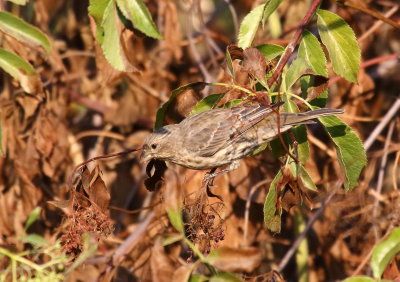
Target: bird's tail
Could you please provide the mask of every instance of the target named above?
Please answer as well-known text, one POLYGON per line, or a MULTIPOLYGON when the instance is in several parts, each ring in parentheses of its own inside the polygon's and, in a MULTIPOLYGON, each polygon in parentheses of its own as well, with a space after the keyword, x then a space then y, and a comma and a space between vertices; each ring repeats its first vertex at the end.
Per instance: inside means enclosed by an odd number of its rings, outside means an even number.
POLYGON ((283 125, 291 125, 306 124, 310 124, 315 123, 311 120, 320 117, 326 116, 330 116, 344 113, 344 110, 340 109, 322 108, 302 113, 281 113, 281 121, 283 125))

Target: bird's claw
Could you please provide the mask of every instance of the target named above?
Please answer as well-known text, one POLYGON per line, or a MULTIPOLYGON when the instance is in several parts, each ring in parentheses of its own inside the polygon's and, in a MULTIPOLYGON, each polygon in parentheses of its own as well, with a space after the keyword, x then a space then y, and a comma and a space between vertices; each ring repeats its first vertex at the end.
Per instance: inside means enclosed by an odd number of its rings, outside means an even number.
POLYGON ((214 179, 215 175, 211 173, 206 173, 202 181, 202 184, 207 186, 208 187, 213 187, 214 185, 214 179))

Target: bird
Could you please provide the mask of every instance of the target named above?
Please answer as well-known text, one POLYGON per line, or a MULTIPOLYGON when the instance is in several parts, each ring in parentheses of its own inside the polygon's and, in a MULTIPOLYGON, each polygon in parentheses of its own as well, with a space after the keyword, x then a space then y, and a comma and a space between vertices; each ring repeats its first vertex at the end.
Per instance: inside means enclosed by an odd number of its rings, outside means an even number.
POLYGON ((298 125, 315 123, 314 119, 320 117, 341 114, 345 111, 340 109, 322 108, 300 113, 277 112, 276 108, 279 104, 267 106, 259 103, 241 105, 230 108, 219 108, 207 110, 190 116, 184 119, 180 123, 167 125, 156 130, 147 137, 142 148, 141 161, 146 162, 152 159, 167 161, 195 170, 206 170, 211 169, 211 173, 206 174, 205 180, 238 168, 241 159, 249 155, 261 145, 278 137, 278 123, 280 128, 279 132, 283 133, 298 125), (216 168, 226 166, 224 170, 214 173, 216 168))

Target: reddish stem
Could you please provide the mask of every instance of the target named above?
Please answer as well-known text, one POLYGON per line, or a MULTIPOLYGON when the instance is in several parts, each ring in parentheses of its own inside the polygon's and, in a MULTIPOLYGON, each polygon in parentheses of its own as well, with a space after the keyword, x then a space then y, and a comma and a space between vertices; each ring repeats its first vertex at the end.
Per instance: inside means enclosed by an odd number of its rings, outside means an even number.
POLYGON ((302 32, 304 28, 308 23, 316 10, 320 4, 321 0, 313 0, 311 6, 307 12, 301 23, 298 27, 295 34, 290 42, 287 47, 284 54, 277 67, 275 71, 268 81, 267 83, 268 87, 271 87, 276 81, 280 75, 284 67, 287 63, 290 57, 293 53, 296 46, 299 44, 301 37, 302 32))

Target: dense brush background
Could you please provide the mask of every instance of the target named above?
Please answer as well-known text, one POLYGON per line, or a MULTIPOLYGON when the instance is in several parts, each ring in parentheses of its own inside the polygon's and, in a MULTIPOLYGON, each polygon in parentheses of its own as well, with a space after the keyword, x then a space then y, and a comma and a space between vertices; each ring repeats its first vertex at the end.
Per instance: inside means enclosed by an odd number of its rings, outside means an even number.
MULTIPOLYGON (((28 95, 4 72, 0 72, 0 99, 3 154, 0 160, 0 246, 15 253, 33 249, 31 245, 22 241, 22 237, 34 233, 41 235, 50 246, 63 237, 64 248, 73 256, 79 253, 71 234, 83 226, 71 228, 72 224, 83 224, 68 211, 48 202, 69 199, 69 178, 76 165, 92 157, 139 147, 154 125, 156 111, 175 88, 194 81, 229 82, 224 63, 226 46, 237 41, 232 9, 240 21, 257 3, 249 0, 227 1, 195 0, 191 1, 151 0, 145 2, 164 39, 156 40, 129 29, 124 30, 123 38, 129 62, 141 72, 124 73, 114 70, 106 61, 93 35, 94 24, 88 16, 88 1, 37 0, 10 11, 38 27, 51 38, 53 50, 47 59, 40 53, 0 33, 3 46, 30 61, 38 71, 46 90, 39 95, 28 95), (35 206, 41 208, 39 218, 25 231, 24 225, 35 206)), ((399 167, 400 145, 400 118, 398 113, 391 122, 392 134, 386 129, 379 135, 367 153, 368 162, 355 189, 347 194, 342 188, 332 197, 323 212, 309 229, 302 251, 307 251, 302 272, 294 256, 280 274, 273 272, 300 233, 301 228, 335 188, 336 181, 343 178, 333 144, 319 125, 309 127, 311 157, 306 166, 319 189, 318 193, 308 193, 301 206, 295 195, 283 215, 281 234, 272 234, 263 225, 263 202, 270 183, 280 167, 280 162, 268 150, 257 156, 242 161, 239 169, 217 178, 212 192, 219 196, 205 199, 198 193, 205 172, 189 170, 173 165, 166 171, 162 185, 155 191, 149 192, 144 185, 147 175, 137 153, 98 162, 95 173, 84 175, 105 202, 103 210, 106 217, 101 217, 95 208, 75 207, 78 217, 88 217, 103 227, 97 231, 98 248, 84 264, 69 273, 69 281, 94 281, 98 279, 120 281, 173 281, 178 281, 190 273, 189 264, 198 273, 207 273, 205 266, 191 265, 198 259, 183 242, 163 247, 161 238, 175 231, 167 219, 165 207, 182 205, 188 236, 204 254, 220 246, 223 254, 215 264, 218 269, 237 273, 245 279, 261 281, 279 277, 292 281, 329 281, 345 278, 355 273, 370 275, 371 271, 367 257, 373 247, 387 232, 400 223, 399 167), (382 193, 377 193, 378 175, 382 176, 382 193), (110 221, 106 210, 110 198, 110 221), (384 155, 388 159, 382 166, 384 155)), ((400 53, 400 31, 384 22, 371 32, 370 28, 379 21, 360 11, 342 6, 336 2, 324 1, 322 7, 338 14, 348 22, 356 33, 362 52, 362 64, 356 85, 338 78, 329 85, 329 107, 345 109, 341 119, 350 125, 364 142, 400 95, 400 65, 398 60, 386 56, 400 53)), ((279 18, 257 33, 254 44, 273 43, 285 46, 308 9, 311 1, 284 0, 278 10, 279 18)), ((177 123, 190 113, 192 107, 212 90, 186 92, 178 98, 168 112, 166 123, 177 123)), ((360 5, 367 5, 383 14, 394 8, 393 20, 400 22, 399 3, 395 0, 355 1, 360 5)), ((386 277, 393 279, 400 274, 394 263, 386 277)), ((6 256, 0 256, 0 272, 11 263, 6 256)), ((46 255, 29 257, 41 264, 52 259, 46 255)), ((237 82, 246 84, 246 74, 238 73, 237 82)), ((238 97, 239 93, 232 91, 225 97, 225 101, 238 97)), ((9 9, 9 3, 0 2, 3 7, 9 9)), ((308 29, 316 28, 313 21, 308 29)))

